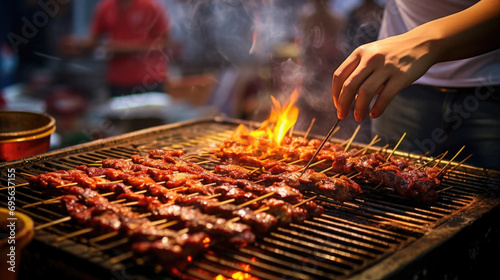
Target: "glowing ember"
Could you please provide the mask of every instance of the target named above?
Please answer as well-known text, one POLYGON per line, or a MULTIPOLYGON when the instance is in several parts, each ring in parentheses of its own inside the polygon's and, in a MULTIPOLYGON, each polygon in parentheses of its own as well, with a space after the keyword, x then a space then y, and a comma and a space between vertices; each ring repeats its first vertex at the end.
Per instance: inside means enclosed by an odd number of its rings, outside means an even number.
POLYGON ((242 264, 244 265, 240 265, 243 269, 243 270, 247 272, 251 270, 250 265, 246 264, 242 264))
POLYGON ((205 249, 206 248, 208 248, 210 244, 211 241, 209 237, 205 237, 203 241, 205 249))
POLYGON ((299 110, 294 104, 298 97, 298 92, 296 88, 290 96, 289 103, 282 106, 275 98, 271 96, 272 101, 273 105, 270 116, 267 120, 263 122, 260 128, 254 131, 250 132, 250 136, 257 138, 265 136, 274 141, 275 144, 279 146, 283 138, 286 134, 295 124, 298 118, 299 110), (275 127, 272 130, 271 127, 275 127))
POLYGON ((232 279, 239 280, 244 280, 248 279, 253 280, 259 279, 254 277, 251 274, 247 273, 239 272, 235 272, 237 273, 232 274, 232 279))
POLYGON ((220 274, 215 277, 214 276, 214 280, 259 280, 259 279, 251 275, 251 274, 238 271, 238 272, 233 273, 231 276, 231 278, 228 278, 220 274))
POLYGON ((259 279, 255 277, 248 273, 251 269, 250 265, 246 264, 239 264, 240 268, 241 266, 245 272, 240 271, 234 272, 231 276, 231 278, 228 278, 220 274, 215 277, 214 280, 257 280, 259 279))

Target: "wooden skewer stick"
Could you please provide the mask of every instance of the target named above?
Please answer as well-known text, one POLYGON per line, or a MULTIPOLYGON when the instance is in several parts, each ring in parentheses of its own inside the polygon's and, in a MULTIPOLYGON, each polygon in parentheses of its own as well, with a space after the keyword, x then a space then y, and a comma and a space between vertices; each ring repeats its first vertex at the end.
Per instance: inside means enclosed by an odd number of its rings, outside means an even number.
POLYGON ((177 220, 173 220, 175 221, 171 221, 158 226, 157 228, 162 229, 169 227, 178 223, 180 222, 177 220))
POLYGON ((293 164, 291 165, 304 161, 303 159, 298 159, 298 160, 288 163, 289 164, 293 164))
MULTIPOLYGON (((71 182, 73 183, 69 183, 57 186, 54 188, 62 188, 70 186, 74 186, 78 185, 78 182, 71 182)), ((117 183, 123 182, 123 180, 119 180, 117 181, 113 181, 99 182, 95 183, 100 185, 102 184, 117 183)), ((96 177, 97 178, 101 178, 105 177, 105 175, 104 175, 96 177)))
POLYGON ((167 219, 163 219, 159 220, 156 220, 150 223, 153 225, 158 225, 163 224, 167 222, 167 219))
POLYGON ((315 121, 315 119, 314 117, 311 121, 311 122, 304 136, 303 135, 303 139, 306 139, 308 135, 312 128, 315 121))
POLYGON ((472 157, 473 154, 471 154, 465 158, 460 162, 456 165, 451 168, 448 172, 451 172, 456 168, 462 164, 471 157, 472 157))
POLYGON ((373 188, 373 190, 375 190, 384 184, 382 182, 378 184, 378 185, 373 188))
POLYGON ((231 203, 235 201, 235 199, 233 198, 226 200, 218 203, 216 206, 219 206, 231 203))
MULTIPOLYGON (((124 202, 125 202, 128 200, 125 198, 123 199, 122 199, 111 201, 112 204, 119 204, 123 205, 124 206, 131 206, 126 203, 125 204, 120 204, 124 202)), ((142 194, 147 192, 149 190, 143 190, 135 192, 137 194, 142 194)), ((134 205, 136 204, 131 204, 134 205)), ((135 200, 134 202, 136 202, 135 200)))
POLYGON ((79 184, 76 182, 71 182, 73 183, 69 183, 57 186, 54 188, 62 188, 70 186, 75 186, 79 184))
MULTIPOLYGON (((98 249, 102 251, 111 249, 118 246, 126 244, 130 241, 129 238, 125 237, 107 244, 105 245, 99 245, 95 243, 100 241, 98 240, 96 241, 91 239, 90 241, 89 239, 89 243, 96 247, 98 247, 98 249)), ((119 235, 119 231, 111 232, 112 233, 117 233, 114 235, 119 235)), ((110 238, 114 236, 111 236, 107 238, 110 238)), ((101 240, 106 240, 104 239, 103 239, 101 240)))
POLYGON ((59 196, 57 197, 52 198, 45 200, 36 202, 22 206, 22 208, 28 208, 34 206, 40 205, 43 204, 48 204, 57 203, 61 200, 59 199, 63 196, 59 196))
POLYGON ((381 141, 381 138, 378 138, 378 135, 375 135, 374 137, 368 145, 354 154, 353 156, 355 157, 361 154, 365 154, 368 149, 369 148, 373 145, 381 141))
POLYGON ((293 207, 297 207, 304 204, 317 198, 319 196, 313 196, 294 205, 293 206, 293 207))
POLYGON ((108 260, 110 264, 116 264, 121 262, 125 260, 134 256, 135 255, 133 251, 131 251, 114 257, 108 260))
POLYGON ((351 137, 348 142, 345 148, 344 152, 347 152, 350 146, 357 134, 360 128, 360 126, 359 124, 351 137))
POLYGON ((387 156, 386 162, 390 161, 389 160, 397 149, 402 141, 406 135, 406 132, 405 132, 400 139, 388 157, 387 156))
POLYGON ((270 207, 266 206, 264 207, 262 207, 254 211, 254 213, 257 213, 264 212, 270 209, 270 207))
POLYGON ((445 151, 445 153, 443 153, 443 154, 439 159, 434 166, 435 167, 437 167, 442 160, 446 155, 448 152, 449 151, 445 151))
POLYGON ((437 190, 436 193, 440 193, 449 189, 453 188, 455 186, 450 186, 448 187, 447 187, 443 189, 437 190))
POLYGON ((29 185, 29 182, 25 182, 27 183, 23 183, 10 186, 4 186, 0 188, 0 192, 2 190, 8 189, 14 187, 19 187, 29 185))
POLYGON ((334 168, 332 167, 334 166, 331 166, 327 168, 317 173, 325 173, 334 168))
MULTIPOLYGON (((327 159, 324 159, 320 160, 314 163, 310 164, 308 168, 310 168, 325 162, 327 159)), ((300 169, 297 171, 303 171, 305 167, 305 166, 300 169)))
POLYGON ((61 236, 56 239, 56 242, 58 242, 74 237, 88 233, 92 232, 93 230, 93 228, 85 228, 80 230, 61 236))
POLYGON ((318 161, 314 163, 313 162, 310 166, 309 164, 309 167, 312 167, 320 164, 325 162, 326 160, 327 159, 323 159, 318 161))
POLYGON ((238 208, 242 208, 251 204, 258 201, 271 196, 275 194, 274 192, 270 192, 254 199, 248 201, 239 205, 238 204, 238 208))
POLYGON ((349 179, 352 179, 359 175, 359 172, 356 171, 351 173, 346 175, 349 179))
POLYGON ((114 232, 111 232, 95 237, 91 239, 89 239, 89 243, 94 243, 99 242, 103 240, 111 238, 118 235, 121 232, 117 231, 112 231, 114 232))
POLYGON ((436 174, 435 177, 438 177, 453 161, 462 151, 465 147, 465 144, 455 155, 441 170, 441 171, 436 174))
POLYGON ((389 144, 387 144, 385 145, 378 150, 377 153, 382 153, 383 150, 388 148, 389 146, 389 144))
POLYGON ((434 167, 437 166, 437 165, 447 153, 447 150, 446 152, 431 160, 421 165, 413 170, 414 171, 416 171, 424 167, 429 165, 433 162, 437 160, 439 160, 439 162, 434 165, 434 167))
POLYGON ((33 229, 38 230, 39 230, 56 224, 64 222, 69 221, 71 220, 71 216, 67 216, 62 218, 43 224, 38 226, 33 229))

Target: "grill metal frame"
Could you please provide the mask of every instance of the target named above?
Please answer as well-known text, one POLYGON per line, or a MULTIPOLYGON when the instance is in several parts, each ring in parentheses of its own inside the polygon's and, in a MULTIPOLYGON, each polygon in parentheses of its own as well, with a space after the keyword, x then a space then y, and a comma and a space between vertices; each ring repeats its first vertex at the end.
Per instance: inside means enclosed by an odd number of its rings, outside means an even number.
MULTIPOLYGON (((305 222, 280 228, 259 240, 253 245, 245 248, 229 249, 217 246, 197 260, 180 276, 188 278, 213 279, 214 275, 221 274, 229 278, 234 271, 245 271, 246 265, 250 265, 252 276, 264 279, 274 279, 278 276, 285 279, 397 279, 401 276, 436 274, 439 270, 432 265, 432 260, 438 260, 444 256, 450 260, 457 256, 447 256, 449 252, 440 248, 453 246, 454 240, 472 239, 473 248, 477 248, 479 237, 488 247, 498 234, 500 226, 490 218, 500 211, 500 172, 462 165, 443 179, 443 187, 453 186, 450 190, 443 192, 439 201, 435 205, 425 206, 400 198, 388 189, 377 189, 368 184, 363 184, 363 194, 351 202, 337 203, 325 197, 317 199, 327 210, 325 215, 305 222)), ((227 138, 237 125, 255 126, 256 124, 240 120, 216 118, 197 120, 151 128, 106 139, 96 141, 20 160, 0 164, 0 183, 6 187, 6 169, 16 167, 16 184, 24 183, 27 178, 18 173, 40 173, 62 169, 69 169, 81 164, 88 164, 109 157, 127 158, 131 155, 152 148, 161 148, 163 143, 168 143, 170 148, 184 148, 189 153, 197 154, 205 148, 215 148, 214 144, 227 138), (182 145, 176 143, 176 139, 184 139, 182 145)), ((151 268, 139 266, 125 260, 112 265, 108 261, 116 255, 99 251, 79 238, 53 243, 56 237, 65 234, 64 228, 55 227, 38 231, 23 258, 31 270, 39 263, 47 262, 46 271, 39 266, 37 274, 53 273, 52 269, 60 269, 69 276, 85 279, 108 277, 117 278, 171 278, 167 273, 151 273, 151 268), (51 259, 43 260, 46 256, 43 251, 56 255, 51 259)), ((23 209, 19 206, 47 197, 34 191, 20 199, 17 210, 32 216, 36 225, 44 223, 59 215, 50 207, 23 209)), ((409 156, 419 160, 423 156, 400 153, 396 150, 395 155, 409 156)), ((460 269, 450 272, 438 272, 444 275, 459 274, 460 269)), ((4 206, 7 200, 1 199, 0 205, 4 206)), ((352 147, 364 147, 355 142, 352 147)), ((72 231, 79 227, 69 226, 72 231)), ((342 140, 333 138, 334 143, 342 140)), ((2 191, 0 197, 7 195, 2 191)))

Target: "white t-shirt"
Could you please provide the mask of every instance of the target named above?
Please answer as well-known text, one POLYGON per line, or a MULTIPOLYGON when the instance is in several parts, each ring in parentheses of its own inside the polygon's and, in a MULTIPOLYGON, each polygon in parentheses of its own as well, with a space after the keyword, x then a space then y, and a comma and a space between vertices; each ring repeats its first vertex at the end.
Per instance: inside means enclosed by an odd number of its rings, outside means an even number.
MULTIPOLYGON (((420 84, 444 87, 471 87, 491 85, 500 85, 500 49, 488 53, 471 58, 447 62, 439 63, 431 67, 427 73, 414 83, 420 84)), ((380 31, 379 39, 401 34, 418 26, 426 22, 461 11, 479 2, 472 0, 387 0, 383 20, 380 31)))

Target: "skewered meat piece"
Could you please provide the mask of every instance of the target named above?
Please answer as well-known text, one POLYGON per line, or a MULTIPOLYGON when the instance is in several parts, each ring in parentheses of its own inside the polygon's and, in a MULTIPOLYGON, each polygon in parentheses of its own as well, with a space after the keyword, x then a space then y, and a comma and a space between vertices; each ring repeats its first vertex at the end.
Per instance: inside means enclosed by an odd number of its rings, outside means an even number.
POLYGON ((261 236, 271 231, 278 223, 278 219, 271 214, 266 212, 261 212, 257 213, 249 208, 243 208, 234 210, 233 215, 240 218, 240 221, 251 226, 254 231, 256 235, 261 236))
POLYGON ((265 189, 268 191, 270 191, 274 193, 272 197, 278 198, 286 201, 293 204, 300 202, 303 198, 303 196, 301 192, 297 189, 290 186, 281 180, 280 182, 274 182, 274 183, 265 189))
MULTIPOLYGON (((279 200, 274 198, 270 198, 264 202, 264 206, 270 208, 267 212, 273 215, 278 218, 280 224, 284 225, 289 223, 292 221, 297 223, 301 223, 310 216, 307 210, 303 208, 299 207, 295 207, 292 205, 287 203, 282 200, 279 200)), ((323 207, 317 206, 322 214, 324 210, 323 207)), ((321 215, 318 213, 314 213, 317 216, 321 215)))
POLYGON ((214 239, 218 239, 222 238, 233 244, 243 245, 254 242, 255 236, 252 232, 250 226, 240 223, 233 222, 226 220, 226 219, 204 214, 197 209, 188 208, 177 205, 162 205, 164 206, 149 209, 154 216, 160 218, 164 218, 168 220, 179 220, 183 222, 185 226, 191 230, 204 232, 214 239))
POLYGON ((249 179, 250 177, 250 172, 246 169, 238 165, 230 164, 226 164, 222 165, 217 165, 214 170, 215 173, 222 175, 230 176, 231 178, 240 179, 249 179))
MULTIPOLYGON (((302 194, 298 191, 285 185, 275 185, 267 188, 264 186, 257 184, 245 179, 236 179, 218 174, 209 173, 208 171, 193 163, 185 161, 177 157, 165 156, 165 159, 170 161, 171 163, 175 163, 175 168, 180 171, 192 173, 199 175, 200 178, 205 180, 208 183, 215 183, 218 185, 231 184, 240 187, 246 192, 250 192, 259 196, 272 192, 275 192, 274 197, 279 198, 291 203, 298 203, 302 198, 302 194)), ((147 162, 148 158, 141 158, 142 163, 147 162)), ((157 162, 155 166, 160 166, 157 162)))
POLYGON ((329 177, 322 173, 319 173, 309 168, 301 177, 299 172, 284 172, 276 175, 270 174, 262 174, 258 179, 285 185, 295 188, 302 191, 312 191, 329 197, 340 202, 352 200, 357 195, 362 192, 361 187, 355 182, 345 176, 338 178, 329 177))
POLYGON ((427 177, 424 171, 404 171, 402 172, 393 167, 383 167, 374 171, 371 178, 375 183, 380 182, 384 183, 386 185, 395 189, 397 193, 403 196, 411 198, 423 203, 430 204, 436 201, 438 197, 436 190, 437 184, 435 179, 427 177))
POLYGON ((63 206, 67 209, 69 214, 82 225, 92 227, 95 233, 103 234, 109 232, 120 231, 133 241, 131 248, 137 254, 152 256, 160 261, 160 264, 166 267, 184 265, 188 256, 196 256, 209 247, 211 240, 207 234, 203 232, 199 232, 191 234, 180 234, 175 231, 167 229, 159 229, 155 226, 147 219, 138 217, 136 213, 120 214, 112 212, 102 213, 95 211, 95 207, 88 208, 84 205, 78 202, 79 198, 73 195, 67 195, 61 199, 63 206))
MULTIPOLYGON (((442 176, 440 168, 421 166, 407 158, 394 156, 389 159, 379 153, 371 153, 364 155, 358 155, 357 149, 352 149, 346 152, 336 150, 335 152, 328 152, 328 149, 323 149, 318 155, 318 160, 324 159, 331 160, 331 170, 336 173, 343 174, 348 174, 354 172, 359 172, 358 177, 375 183, 382 183, 395 189, 400 195, 425 203, 431 203, 437 200, 437 193, 435 190, 440 183, 438 175, 442 176)), ((323 194, 330 196, 339 201, 345 201, 353 198, 358 190, 357 188, 345 188, 346 184, 339 184, 338 178, 334 181, 328 180, 329 181, 320 180, 322 183, 315 185, 317 191, 323 194)), ((260 179, 275 181, 283 181, 292 186, 301 188, 304 182, 306 174, 300 179, 302 183, 293 182, 285 177, 289 175, 292 168, 288 168, 283 165, 268 168, 271 175, 287 174, 278 178, 268 175, 261 175, 260 179)), ((245 161, 253 166, 267 166, 267 162, 262 162, 257 158, 248 155, 244 155, 245 161)), ((295 147, 289 151, 295 150, 296 154, 301 154, 299 158, 307 158, 305 149, 313 148, 310 150, 314 153, 314 148, 307 146, 295 147)), ((227 150, 219 151, 217 155, 221 155, 228 151, 227 145, 222 147, 227 150)), ((230 153, 232 159, 238 159, 238 155, 230 153)), ((312 184, 308 183, 305 185, 311 189, 312 184)), ((314 181, 322 178, 313 178, 314 181)))
MULTIPOLYGON (((224 200, 230 199, 234 199, 238 204, 257 198, 257 195, 243 190, 233 185, 225 183, 223 185, 215 187, 206 187, 206 189, 211 189, 210 194, 215 193, 221 193, 224 200)), ((149 191, 161 188, 164 192, 168 192, 170 195, 168 200, 163 199, 163 202, 179 202, 183 204, 193 202, 195 198, 188 198, 169 191, 160 186, 152 184, 147 180, 145 184, 138 183, 138 178, 135 179, 137 180, 132 182, 135 186, 139 186, 139 189, 148 189, 149 191)), ((132 200, 139 201, 139 205, 154 205, 158 206, 162 203, 156 199, 147 198, 142 194, 137 194, 127 188, 121 188, 117 197, 118 199, 125 198, 132 200)), ((277 186, 272 186, 267 189, 268 192, 273 191, 276 197, 287 197, 294 203, 300 202, 303 196, 296 190, 287 186, 277 186)), ((296 215, 295 221, 302 221, 301 215, 305 214, 307 217, 307 213, 296 214, 299 212, 303 212, 304 209, 299 208, 293 211, 296 215)), ((246 218, 240 215, 236 215, 236 213, 233 209, 231 217, 235 217, 239 216, 245 222, 251 222, 250 215, 246 218)), ((124 172, 115 170, 114 174, 118 173, 123 174, 119 177, 126 180, 128 179, 124 172)), ((263 232, 262 228, 266 228, 266 226, 259 225, 258 232, 263 232)), ((256 206, 253 206, 254 209, 258 207, 259 203, 252 203, 256 206)), ((260 214, 261 218, 265 217, 268 214, 260 214)), ((254 227, 259 222, 252 222, 254 227)), ((159 192, 159 191, 154 192, 157 197, 159 192)), ((194 182, 202 186, 198 181, 194 182)), ((324 210, 318 206, 320 208, 320 212, 324 210)), ((271 219, 269 216, 267 220, 271 219)), ((157 173, 160 171, 154 171, 157 173)))
POLYGON ((204 233, 200 232, 199 233, 178 235, 174 237, 170 237, 166 236, 153 242, 147 241, 142 241, 136 242, 131 246, 134 253, 140 256, 154 256, 154 262, 160 264, 164 269, 168 270, 176 268, 181 269, 188 265, 192 258, 200 254, 204 248, 208 247, 210 240, 204 233))
POLYGON ((214 194, 221 194, 222 196, 222 200, 234 199, 235 203, 237 204, 241 204, 251 200, 255 199, 259 196, 251 192, 247 192, 244 190, 234 185, 227 183, 223 183, 222 185, 218 186, 212 188, 214 194))

